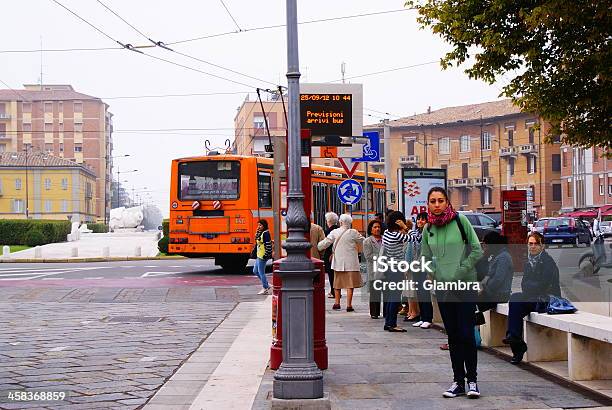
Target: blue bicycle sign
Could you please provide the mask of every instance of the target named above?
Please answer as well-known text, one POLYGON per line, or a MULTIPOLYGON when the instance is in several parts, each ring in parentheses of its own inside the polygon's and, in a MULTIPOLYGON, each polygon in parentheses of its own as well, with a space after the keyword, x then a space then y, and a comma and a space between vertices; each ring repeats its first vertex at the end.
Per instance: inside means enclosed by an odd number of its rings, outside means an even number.
POLYGON ((352 159, 352 162, 380 162, 380 150, 379 152, 380 140, 379 133, 374 131, 371 132, 366 132, 362 135, 368 138, 368 141, 364 144, 363 149, 363 153, 361 158, 356 158, 352 159))

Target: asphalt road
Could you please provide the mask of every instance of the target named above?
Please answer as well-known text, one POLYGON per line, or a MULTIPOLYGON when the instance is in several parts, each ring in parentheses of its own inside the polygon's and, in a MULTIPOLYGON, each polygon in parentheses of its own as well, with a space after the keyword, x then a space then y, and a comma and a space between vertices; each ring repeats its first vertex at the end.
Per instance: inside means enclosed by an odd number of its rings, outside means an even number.
POLYGON ((119 287, 214 286, 251 285, 258 284, 258 279, 251 273, 250 266, 243 272, 238 272, 231 274, 224 273, 220 267, 215 265, 212 259, 180 259, 178 260, 159 260, 75 263, 22 263, 0 264, 0 287, 33 286, 102 287, 112 286, 119 287))

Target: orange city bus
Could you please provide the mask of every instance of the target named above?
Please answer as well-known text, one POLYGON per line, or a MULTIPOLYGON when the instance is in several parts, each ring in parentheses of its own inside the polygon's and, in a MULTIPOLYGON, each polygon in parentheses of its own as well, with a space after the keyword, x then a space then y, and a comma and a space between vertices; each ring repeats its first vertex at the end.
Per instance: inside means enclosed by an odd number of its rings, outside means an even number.
MULTIPOLYGON (((170 196, 169 253, 191 257, 215 257, 215 263, 228 272, 242 271, 246 267, 253 244, 258 219, 268 220, 271 233, 276 229, 273 211, 273 160, 268 158, 218 154, 212 155, 176 159, 172 161, 170 196)), ((314 222, 325 228, 324 214, 330 211, 340 214, 348 211, 348 207, 341 203, 337 195, 338 185, 348 177, 341 168, 312 165, 312 216, 314 222)), ((369 215, 385 210, 385 177, 379 173, 369 173, 369 215)), ((363 198, 351 211, 355 229, 365 231, 368 222, 364 220, 365 202, 363 198)), ((357 172, 352 179, 363 182, 364 176, 362 172, 357 172)))

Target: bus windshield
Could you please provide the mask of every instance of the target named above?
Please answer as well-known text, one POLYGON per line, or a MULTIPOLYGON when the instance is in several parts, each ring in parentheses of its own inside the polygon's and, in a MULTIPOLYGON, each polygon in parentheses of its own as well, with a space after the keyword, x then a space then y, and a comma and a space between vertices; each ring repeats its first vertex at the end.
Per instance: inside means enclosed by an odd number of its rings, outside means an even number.
POLYGON ((184 162, 179 164, 179 200, 205 200, 238 199, 239 195, 240 163, 237 161, 202 161, 198 162, 184 162))

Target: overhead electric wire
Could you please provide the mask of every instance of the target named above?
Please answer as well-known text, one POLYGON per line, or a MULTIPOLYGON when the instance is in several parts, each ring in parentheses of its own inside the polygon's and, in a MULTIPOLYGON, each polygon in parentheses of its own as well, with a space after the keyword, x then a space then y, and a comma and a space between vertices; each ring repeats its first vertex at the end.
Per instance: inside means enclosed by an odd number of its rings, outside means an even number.
POLYGON ((151 98, 157 98, 180 97, 205 96, 231 95, 250 93, 253 91, 247 90, 244 91, 228 92, 195 93, 175 94, 144 95, 124 96, 98 97, 103 100, 122 99, 128 99, 151 98))
MULTIPOLYGON (((243 29, 240 31, 235 31, 212 34, 188 39, 174 41, 166 44, 169 45, 179 44, 183 43, 196 41, 210 38, 219 37, 234 34, 243 33, 251 31, 257 31, 275 28, 281 28, 286 26, 286 24, 277 24, 275 25, 263 26, 243 29)), ((369 16, 378 15, 401 12, 412 10, 415 8, 407 8, 403 9, 389 10, 379 12, 363 13, 354 15, 342 16, 311 20, 296 23, 299 25, 309 24, 322 22, 335 21, 369 16)))
POLYGON ((135 31, 145 38, 145 39, 155 43, 151 38, 143 33, 134 26, 124 19, 105 4, 101 1, 99 0, 95 0, 101 5, 108 11, 114 15, 121 20, 135 31))
POLYGON ((397 117, 401 117, 401 116, 389 113, 390 112, 384 112, 368 108, 364 107, 364 110, 373 112, 386 115, 397 117))
POLYGON ((106 9, 139 34, 153 44, 162 48, 169 51, 202 63, 207 64, 226 71, 258 81, 277 86, 277 84, 251 76, 235 70, 227 68, 217 64, 192 56, 191 55, 174 50, 166 46, 163 42, 154 40, 149 36, 137 28, 112 9, 105 4, 100 0, 95 0, 100 4, 106 9))
POLYGON ((327 82, 330 83, 346 80, 365 77, 375 75, 381 74, 413 68, 433 64, 439 63, 439 59, 435 61, 432 61, 415 64, 407 66, 399 67, 363 74, 342 78, 330 81, 327 82))
POLYGON ((240 32, 242 30, 233 16, 225 4, 223 0, 220 0, 221 3, 236 26, 240 32))
POLYGON ((250 88, 257 88, 257 87, 214 74, 178 63, 170 60, 148 54, 138 49, 130 44, 124 44, 109 35, 82 17, 70 9, 65 6, 57 0, 50 0, 52 1, 71 13, 79 19, 87 24, 103 35, 130 51, 133 51, 146 56, 150 58, 154 59, 178 66, 189 70, 197 72, 223 80, 234 83, 246 86, 250 88))

